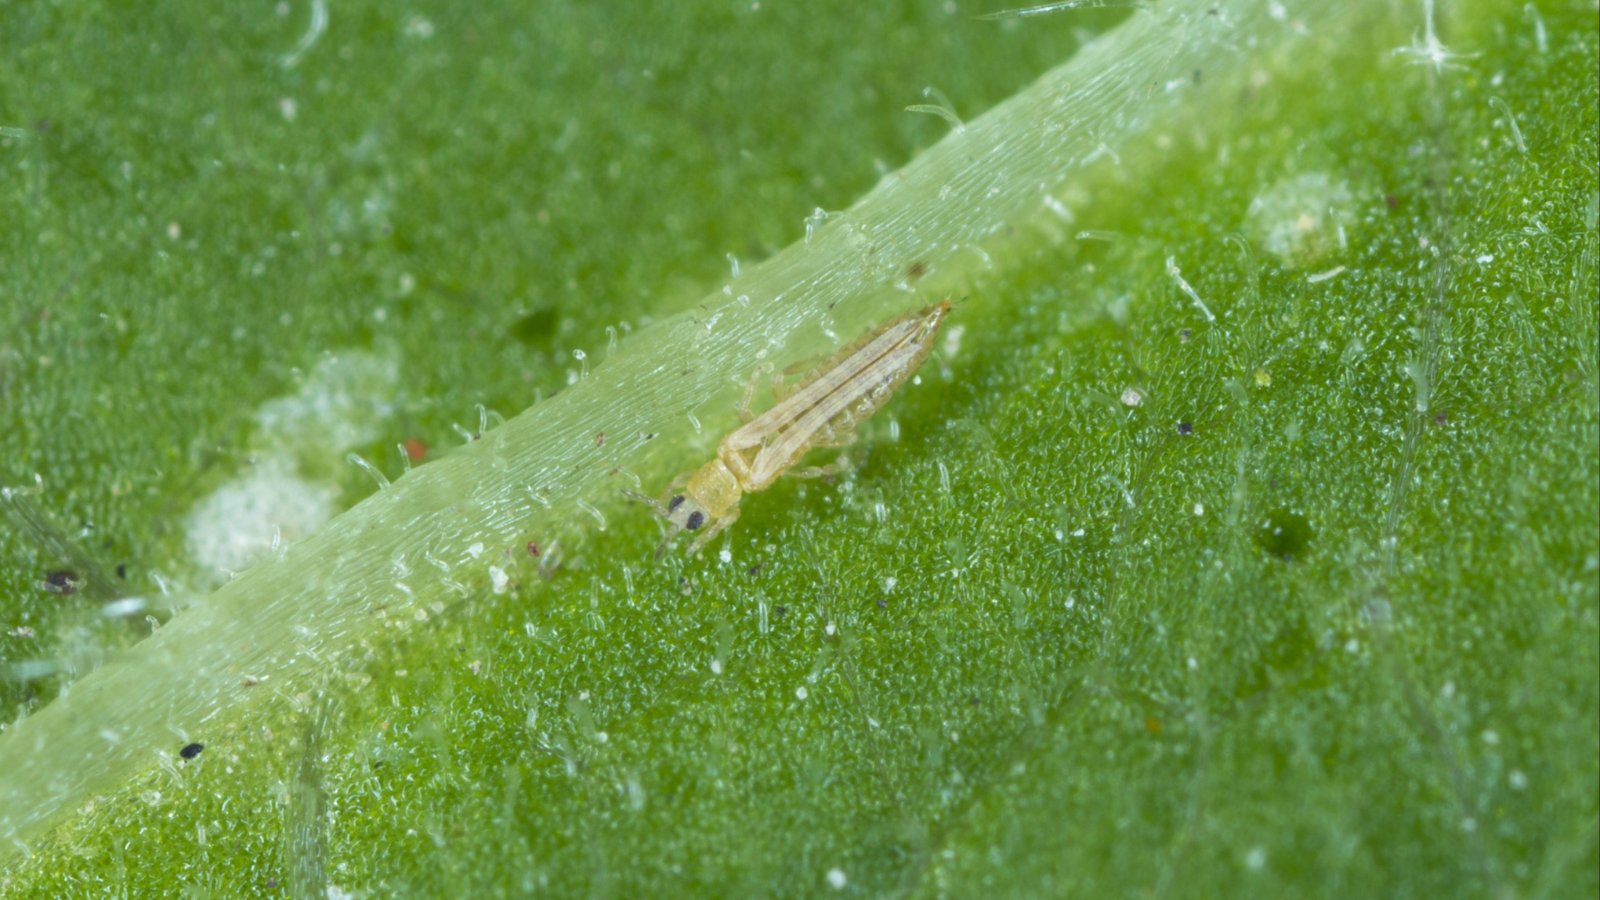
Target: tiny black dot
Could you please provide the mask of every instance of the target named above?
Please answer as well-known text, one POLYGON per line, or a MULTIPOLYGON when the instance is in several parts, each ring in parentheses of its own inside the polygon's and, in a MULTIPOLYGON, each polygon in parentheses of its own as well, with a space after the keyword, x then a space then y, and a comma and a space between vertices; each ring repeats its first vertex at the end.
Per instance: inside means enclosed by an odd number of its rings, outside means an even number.
POLYGON ((780 605, 774 607, 774 614, 775 618, 783 618, 787 612, 786 606, 780 605))
POLYGON ((1177 432, 1181 435, 1191 435, 1194 429, 1192 424, 1186 421, 1180 421, 1177 425, 1177 432))
POLYGON ((127 576, 126 564, 117 564, 115 571, 118 578, 125 580, 127 576))
POLYGON ((696 511, 691 513, 686 522, 686 529, 692 531, 696 530, 704 524, 705 518, 704 512, 696 511))
POLYGON ((180 756, 186 760, 195 758, 204 750, 204 744, 196 742, 185 745, 180 751, 180 756))

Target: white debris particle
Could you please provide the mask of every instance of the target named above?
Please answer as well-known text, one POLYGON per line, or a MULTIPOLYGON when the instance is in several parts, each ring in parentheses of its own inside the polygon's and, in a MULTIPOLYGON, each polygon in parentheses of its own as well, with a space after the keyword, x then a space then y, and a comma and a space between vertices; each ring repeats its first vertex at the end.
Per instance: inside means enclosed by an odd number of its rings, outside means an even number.
POLYGON ((723 664, 721 660, 717 658, 713 658, 710 663, 709 667, 712 674, 720 676, 723 672, 723 664))
POLYGON ((731 563, 733 557, 731 553, 727 548, 723 548, 719 553, 719 559, 724 565, 731 563))
POLYGON ((1197 659, 1193 657, 1189 657, 1187 660, 1187 666, 1190 671, 1194 671, 1197 670, 1199 665, 1197 659))
POLYGON ((828 622, 825 626, 825 634, 831 637, 836 634, 836 627, 834 623, 828 622))
POLYGON ((1200 516, 1204 514, 1205 510, 1203 503, 1196 502, 1193 507, 1193 515, 1200 516))
POLYGON ((291 542, 306 536, 327 522, 333 514, 335 493, 332 486, 317 485, 299 476, 286 458, 268 457, 199 501, 189 514, 185 525, 187 549, 196 566, 219 581, 241 571, 262 557, 278 542, 291 542))
POLYGON ((1120 397, 1122 404, 1130 408, 1139 406, 1142 402, 1143 398, 1142 392, 1135 388, 1130 387, 1123 390, 1120 397))
POLYGON ((803 701, 808 698, 808 689, 803 685, 796 688, 795 695, 797 699, 803 701))
POLYGON ((826 877, 829 885, 836 890, 841 890, 847 886, 848 879, 845 873, 839 868, 832 868, 827 873, 826 877))
POLYGON ((144 611, 147 604, 143 597, 126 597, 104 604, 101 608, 101 614, 109 618, 118 618, 136 614, 144 611))
POLYGON ((886 593, 893 591, 897 584, 897 578, 893 576, 887 576, 883 582, 883 589, 886 593))
POLYGON ((1508 781, 1513 790, 1522 791, 1528 786, 1528 779, 1525 773, 1517 769, 1513 769, 1508 774, 1508 781))
POLYGON ((1246 867, 1253 871, 1261 871, 1265 866, 1267 858, 1267 853, 1265 848, 1260 846, 1254 846, 1245 854, 1244 861, 1246 867))
POLYGON ((1484 743, 1492 746, 1499 744, 1499 737, 1496 731, 1490 730, 1485 730, 1481 736, 1484 743))
POLYGON ((1337 277, 1346 271, 1346 266, 1340 265, 1327 270, 1305 276, 1307 283, 1315 284, 1330 280, 1337 277))
POLYGON ((1488 264, 1493 262, 1495 258, 1493 254, 1482 254, 1476 257, 1475 261, 1480 264, 1488 264))
POLYGON ((288 122, 293 122, 297 117, 298 108, 297 103, 293 98, 287 97, 280 97, 277 102, 279 111, 284 120, 288 122))
POLYGON ((493 593, 498 595, 508 593, 510 578, 505 571, 499 567, 491 565, 489 568, 489 574, 493 593))
POLYGON ((476 559, 481 556, 485 548, 483 542, 475 542, 468 547, 466 551, 471 558, 476 559))

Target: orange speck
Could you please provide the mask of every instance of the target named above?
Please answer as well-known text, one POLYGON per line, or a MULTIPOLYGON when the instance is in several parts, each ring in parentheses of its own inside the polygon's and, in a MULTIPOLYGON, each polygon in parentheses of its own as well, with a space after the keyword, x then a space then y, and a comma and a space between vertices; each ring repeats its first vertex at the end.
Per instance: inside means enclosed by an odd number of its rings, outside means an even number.
POLYGON ((427 445, 418 438, 412 437, 406 439, 403 444, 404 450, 408 457, 413 462, 420 462, 425 458, 428 450, 427 445))

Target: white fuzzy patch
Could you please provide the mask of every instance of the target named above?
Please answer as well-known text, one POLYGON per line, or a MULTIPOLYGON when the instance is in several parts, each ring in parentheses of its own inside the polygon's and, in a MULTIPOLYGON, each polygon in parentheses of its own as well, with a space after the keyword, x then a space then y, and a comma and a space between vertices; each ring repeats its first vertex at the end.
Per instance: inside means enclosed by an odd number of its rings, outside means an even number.
POLYGON ((1250 204, 1246 223, 1253 239, 1287 266, 1307 266, 1336 256, 1345 249, 1348 240, 1346 229, 1356 221, 1355 195, 1345 182, 1325 172, 1309 172, 1279 180, 1257 195, 1250 204))
POLYGON ((251 442, 255 464, 195 504, 186 519, 187 545, 193 561, 204 577, 220 583, 259 560, 277 541, 284 545, 309 535, 334 516, 338 487, 333 481, 310 480, 302 471, 339 470, 343 453, 381 437, 399 378, 398 362, 359 350, 326 356, 311 370, 295 393, 267 401, 255 413, 256 430, 251 442))
POLYGON ((206 574, 222 580, 248 567, 270 549, 276 537, 285 543, 306 536, 326 522, 333 514, 335 493, 331 485, 317 485, 299 477, 285 458, 272 456, 203 498, 190 512, 186 524, 188 549, 194 562, 206 574))
POLYGON ((268 401, 256 413, 257 434, 254 443, 265 450, 338 455, 381 436, 383 423, 392 412, 392 400, 399 378, 398 362, 359 351, 328 356, 317 364, 296 393, 268 401))

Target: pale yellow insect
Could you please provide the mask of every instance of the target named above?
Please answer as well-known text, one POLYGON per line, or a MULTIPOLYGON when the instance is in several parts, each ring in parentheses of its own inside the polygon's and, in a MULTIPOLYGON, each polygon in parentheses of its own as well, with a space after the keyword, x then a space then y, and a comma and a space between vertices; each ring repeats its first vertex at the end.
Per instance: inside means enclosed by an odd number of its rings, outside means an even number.
POLYGON ((740 415, 746 422, 723 439, 714 458, 696 470, 674 479, 664 503, 629 491, 629 496, 651 504, 671 526, 657 550, 658 558, 681 531, 700 531, 687 552, 693 556, 739 517, 741 495, 766 489, 785 473, 798 477, 819 477, 841 471, 844 462, 790 471, 812 449, 847 446, 856 439, 856 427, 880 408, 894 391, 915 372, 932 349, 933 337, 951 304, 947 300, 899 317, 873 330, 816 368, 802 385, 759 416, 750 417, 749 409, 754 383, 741 404, 740 415))

